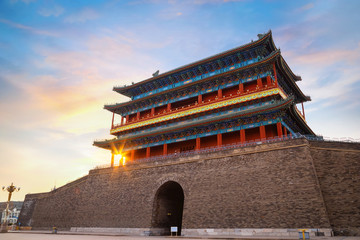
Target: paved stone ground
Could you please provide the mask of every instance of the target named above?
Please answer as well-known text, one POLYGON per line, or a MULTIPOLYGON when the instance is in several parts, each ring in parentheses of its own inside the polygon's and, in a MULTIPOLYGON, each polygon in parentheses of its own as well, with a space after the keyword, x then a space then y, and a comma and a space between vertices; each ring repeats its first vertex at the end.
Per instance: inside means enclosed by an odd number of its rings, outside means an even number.
MULTIPOLYGON (((214 240, 215 239, 229 239, 236 240, 234 239, 247 240, 292 240, 289 238, 262 237, 247 237, 241 238, 237 237, 232 238, 228 236, 220 237, 221 236, 211 237, 193 237, 195 238, 187 237, 158 237, 150 236, 152 237, 138 236, 121 236, 113 234, 100 235, 92 233, 86 234, 79 234, 68 232, 60 232, 57 234, 51 234, 50 232, 42 231, 29 231, 27 232, 14 232, 4 233, 0 234, 0 239, 3 240, 56 240, 60 239, 67 240, 93 240, 97 239, 112 240, 116 239, 119 240, 148 240, 146 239, 155 240, 165 240, 184 239, 189 240, 210 239, 214 240)), ((310 240, 360 240, 360 237, 314 237, 310 240)), ((293 240, 297 238, 291 239, 293 240)))

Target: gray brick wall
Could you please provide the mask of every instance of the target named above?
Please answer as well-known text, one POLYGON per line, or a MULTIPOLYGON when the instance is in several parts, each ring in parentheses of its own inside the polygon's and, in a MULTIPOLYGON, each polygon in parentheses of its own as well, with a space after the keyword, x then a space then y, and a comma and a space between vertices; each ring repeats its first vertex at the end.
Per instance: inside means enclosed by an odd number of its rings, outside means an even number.
POLYGON ((360 235, 360 144, 342 143, 323 143, 311 142, 311 152, 324 199, 330 222, 335 234, 340 235, 360 235))
POLYGON ((54 226, 62 228, 79 227, 146 228, 151 227, 153 203, 156 192, 162 184, 168 181, 176 181, 183 187, 185 199, 182 225, 183 229, 214 228, 328 228, 332 227, 338 230, 351 225, 353 233, 359 226, 351 223, 350 219, 359 219, 359 152, 360 144, 351 144, 347 145, 337 144, 330 145, 322 142, 309 142, 304 139, 286 141, 241 148, 214 153, 202 154, 184 158, 175 158, 165 161, 135 165, 110 169, 101 169, 91 170, 88 176, 57 189, 56 191, 40 195, 27 195, 24 203, 36 198, 36 203, 31 205, 33 209, 32 215, 21 213, 20 219, 31 224, 35 228, 48 228, 54 226), (324 149, 331 147, 347 150, 341 153, 324 149), (339 166, 335 171, 332 166, 339 166))

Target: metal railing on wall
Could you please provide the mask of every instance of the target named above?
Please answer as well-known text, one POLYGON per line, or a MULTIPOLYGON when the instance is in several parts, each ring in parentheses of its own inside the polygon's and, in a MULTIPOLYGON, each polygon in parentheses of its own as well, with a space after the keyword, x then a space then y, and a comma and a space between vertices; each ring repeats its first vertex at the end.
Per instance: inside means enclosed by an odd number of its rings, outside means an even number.
MULTIPOLYGON (((241 143, 225 144, 227 145, 209 147, 198 150, 192 150, 184 152, 177 153, 173 153, 165 155, 154 156, 146 158, 141 158, 131 162, 127 162, 126 165, 134 165, 143 163, 147 163, 167 160, 171 158, 180 157, 188 157, 197 154, 212 153, 220 151, 229 150, 244 147, 258 145, 266 143, 270 143, 284 141, 293 139, 297 139, 304 138, 311 141, 336 142, 360 143, 360 139, 350 138, 332 138, 320 136, 308 135, 303 135, 298 133, 291 135, 284 135, 280 137, 276 136, 277 137, 271 137, 264 139, 258 139, 247 141, 241 143)), ((94 169, 110 168, 112 166, 109 164, 100 165, 95 167, 94 169)))

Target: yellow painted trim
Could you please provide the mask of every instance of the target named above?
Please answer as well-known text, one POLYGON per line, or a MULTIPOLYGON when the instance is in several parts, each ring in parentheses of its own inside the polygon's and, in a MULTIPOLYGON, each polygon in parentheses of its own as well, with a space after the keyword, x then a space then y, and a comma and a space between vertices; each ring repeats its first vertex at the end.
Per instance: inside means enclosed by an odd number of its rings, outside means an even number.
POLYGON ((279 94, 285 99, 287 95, 279 88, 275 88, 273 89, 267 90, 246 95, 235 98, 229 99, 198 107, 166 115, 151 119, 122 126, 116 128, 111 130, 110 133, 112 134, 127 130, 144 126, 157 123, 159 122, 171 120, 177 118, 186 116, 202 112, 235 104, 264 97, 279 94))

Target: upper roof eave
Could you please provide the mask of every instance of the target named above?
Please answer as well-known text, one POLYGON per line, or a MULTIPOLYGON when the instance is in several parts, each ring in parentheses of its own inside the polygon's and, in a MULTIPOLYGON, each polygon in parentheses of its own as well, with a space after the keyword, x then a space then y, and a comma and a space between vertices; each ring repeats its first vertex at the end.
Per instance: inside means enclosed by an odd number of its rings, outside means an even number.
MULTIPOLYGON (((270 62, 276 61, 276 60, 279 54, 280 56, 280 51, 278 50, 273 51, 270 55, 258 62, 238 69, 233 70, 229 72, 218 75, 212 76, 208 78, 201 80, 200 82, 205 81, 206 81, 213 78, 219 77, 224 74, 227 74, 231 72, 241 71, 245 69, 251 68, 258 65, 265 64, 269 62, 272 63, 270 62)), ((110 105, 104 105, 104 109, 108 110, 111 112, 116 112, 116 109, 123 107, 127 105, 132 104, 136 102, 141 101, 145 99, 159 95, 161 93, 156 93, 156 94, 139 99, 134 100, 110 105)), ((185 86, 181 86, 176 88, 167 90, 166 92, 172 91, 176 91, 174 90, 190 86, 191 85, 199 83, 199 82, 193 82, 185 86)))
POLYGON ((310 96, 306 96, 301 90, 295 82, 297 81, 301 81, 302 80, 301 76, 295 75, 290 68, 283 57, 280 54, 278 60, 278 61, 275 62, 279 65, 279 69, 281 64, 281 69, 284 69, 286 74, 288 75, 291 80, 291 83, 293 87, 294 87, 301 97, 303 101, 303 102, 310 101, 312 101, 311 100, 310 96))
POLYGON ((113 91, 115 91, 123 95, 130 97, 132 97, 132 95, 128 90, 135 88, 142 84, 153 81, 162 77, 172 74, 176 72, 181 71, 186 69, 212 60, 240 50, 243 50, 247 48, 255 46, 269 39, 272 45, 275 50, 277 49, 274 43, 271 30, 270 30, 260 38, 257 40, 240 46, 211 56, 191 63, 174 69, 164 73, 160 74, 157 76, 146 79, 137 83, 131 84, 133 85, 118 87, 113 87, 113 91))

